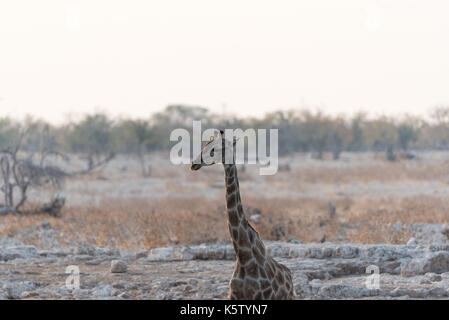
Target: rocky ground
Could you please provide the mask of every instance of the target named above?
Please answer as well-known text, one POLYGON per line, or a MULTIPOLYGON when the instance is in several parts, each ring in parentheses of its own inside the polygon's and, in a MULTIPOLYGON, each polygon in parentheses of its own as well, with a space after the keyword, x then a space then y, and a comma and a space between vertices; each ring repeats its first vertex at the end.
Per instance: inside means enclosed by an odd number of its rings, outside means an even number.
MULTIPOLYGON (((225 299, 231 274, 233 270, 235 255, 230 244, 220 244, 193 246, 176 246, 137 252, 100 247, 87 247, 80 244, 70 248, 39 248, 23 244, 16 238, 0 237, 0 299, 225 299), (78 267, 80 288, 71 288, 76 282, 71 281, 78 267)), ((449 244, 447 240, 447 225, 414 225, 416 237, 410 240, 407 245, 363 245, 330 243, 304 244, 294 240, 287 242, 266 242, 267 248, 277 260, 287 265, 293 271, 297 299, 449 299, 449 244), (379 277, 369 274, 370 269, 373 273, 379 272, 379 277)), ((51 233, 51 227, 43 225, 40 231, 51 233)))

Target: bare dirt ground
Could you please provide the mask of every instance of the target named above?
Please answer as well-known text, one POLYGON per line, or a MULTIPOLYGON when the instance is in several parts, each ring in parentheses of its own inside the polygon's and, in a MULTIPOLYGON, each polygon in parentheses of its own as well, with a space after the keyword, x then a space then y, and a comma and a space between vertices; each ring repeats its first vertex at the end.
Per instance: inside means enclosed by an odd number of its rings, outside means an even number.
MULTIPOLYGON (((225 299, 234 262, 233 248, 229 245, 206 245, 190 247, 181 246, 155 249, 138 253, 101 247, 79 247, 68 250, 39 250, 32 246, 15 245, 0 250, 0 298, 5 299, 225 299), (71 273, 65 268, 76 266, 79 271, 79 288, 66 287, 66 282, 71 273), (117 270, 112 267, 117 261, 125 268, 117 270)), ((293 274, 297 299, 449 299, 449 245, 423 247, 411 245, 407 246, 377 245, 296 244, 281 242, 268 242, 268 248, 276 259, 290 268, 293 274), (370 268, 379 272, 373 275, 365 273, 370 268)))
MULTIPOLYGON (((41 203, 56 193, 65 197, 67 204, 59 218, 42 215, 24 216, 7 215, 0 217, 0 299, 222 299, 226 297, 228 281, 233 270, 234 258, 229 245, 224 208, 224 187, 222 168, 215 166, 192 172, 185 166, 174 167, 163 153, 147 157, 152 170, 151 176, 141 177, 137 161, 121 156, 102 171, 67 181, 62 190, 36 190, 30 195, 31 203, 41 203), (80 271, 80 289, 66 289, 66 266, 77 265, 80 271), (128 266, 124 273, 110 273, 112 260, 121 260, 128 266)), ((384 154, 363 153, 357 154, 343 154, 341 159, 317 161, 303 154, 281 159, 281 165, 290 164, 290 170, 283 170, 272 176, 258 176, 258 166, 247 166, 239 170, 241 193, 248 218, 271 248, 273 256, 293 269, 297 298, 314 299, 358 299, 449 298, 449 152, 420 152, 415 160, 403 160, 392 163, 384 160, 384 154), (367 266, 377 266, 380 273, 378 290, 366 286, 367 266)), ((74 160, 63 165, 72 168, 81 167, 81 161, 74 160)))

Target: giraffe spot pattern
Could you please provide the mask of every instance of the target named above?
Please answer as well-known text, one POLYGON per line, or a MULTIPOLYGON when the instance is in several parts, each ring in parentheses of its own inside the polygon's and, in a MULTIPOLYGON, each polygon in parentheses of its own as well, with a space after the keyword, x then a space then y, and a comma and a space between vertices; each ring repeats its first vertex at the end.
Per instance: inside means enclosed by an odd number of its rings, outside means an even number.
POLYGON ((257 264, 253 261, 251 261, 245 268, 247 272, 248 275, 255 278, 258 278, 259 276, 258 268, 257 264))
POLYGON ((256 246, 252 248, 253 255, 256 260, 258 264, 263 265, 264 261, 264 257, 263 256, 259 251, 256 246))
POLYGON ((275 292, 277 292, 279 289, 279 285, 275 279, 272 283, 272 287, 275 292))
POLYGON ((267 271, 267 275, 269 279, 273 279, 274 277, 274 270, 270 263, 268 261, 266 271, 267 271))
POLYGON ((244 265, 249 261, 250 261, 252 257, 251 252, 247 249, 240 248, 238 252, 238 254, 239 262, 243 265, 244 265))
POLYGON ((256 243, 257 247, 262 255, 265 256, 266 253, 265 250, 264 246, 261 240, 259 239, 257 239, 256 243))
POLYGON ((235 278, 231 280, 231 284, 230 284, 232 288, 233 288, 235 292, 236 291, 243 289, 243 281, 239 279, 237 279, 235 278))
POLYGON ((256 294, 253 298, 253 300, 260 300, 264 299, 262 298, 262 294, 260 291, 257 293, 256 294))
POLYGON ((261 280, 260 283, 262 290, 263 290, 267 289, 271 287, 271 282, 267 280, 261 280))
POLYGON ((238 276, 240 279, 244 279, 246 275, 245 269, 241 267, 242 268, 239 268, 238 276))
POLYGON ((256 281, 249 278, 248 277, 244 283, 244 290, 246 294, 246 297, 254 297, 255 294, 260 291, 259 283, 256 281))
POLYGON ((262 267, 259 266, 259 273, 261 278, 266 279, 267 279, 267 275, 265 271, 262 267))
POLYGON ((227 188, 227 190, 228 194, 233 194, 235 192, 236 188, 236 184, 234 183, 232 184, 230 184, 227 188))
POLYGON ((229 222, 233 227, 237 227, 239 223, 239 219, 236 213, 231 211, 230 211, 228 215, 229 217, 229 222))
POLYGON ((238 241, 239 237, 239 234, 237 229, 232 229, 232 235, 234 240, 237 241, 238 241))
POLYGON ((235 252, 237 256, 237 260, 232 279, 229 284, 230 287, 228 295, 228 299, 280 299, 291 298, 294 296, 291 275, 289 269, 283 265, 278 263, 267 255, 265 247, 257 232, 248 221, 245 217, 241 202, 239 190, 239 185, 235 165, 225 166, 226 174, 226 206, 228 210, 228 226, 235 252))
POLYGON ((233 195, 229 195, 228 198, 227 204, 228 212, 229 216, 230 214, 229 210, 230 211, 232 211, 235 213, 232 215, 236 215, 236 212, 234 208, 236 203, 235 196, 233 195))
POLYGON ((284 277, 282 273, 283 272, 278 271, 277 270, 276 275, 275 277, 277 282, 280 283, 284 283, 284 277))
POLYGON ((239 241, 238 243, 240 247, 250 247, 250 245, 246 231, 241 227, 239 229, 239 241))
POLYGON ((271 299, 272 293, 272 292, 271 288, 269 288, 263 291, 263 295, 264 299, 271 299))
POLYGON ((253 232, 249 232, 248 235, 250 243, 253 244, 254 242, 254 233, 253 232))

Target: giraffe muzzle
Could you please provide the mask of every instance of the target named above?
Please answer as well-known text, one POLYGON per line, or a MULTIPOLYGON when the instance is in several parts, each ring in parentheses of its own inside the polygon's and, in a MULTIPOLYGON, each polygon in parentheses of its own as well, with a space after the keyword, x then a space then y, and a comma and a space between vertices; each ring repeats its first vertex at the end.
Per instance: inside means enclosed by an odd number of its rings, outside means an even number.
POLYGON ((200 169, 202 166, 201 164, 191 164, 190 168, 192 171, 196 171, 200 169))

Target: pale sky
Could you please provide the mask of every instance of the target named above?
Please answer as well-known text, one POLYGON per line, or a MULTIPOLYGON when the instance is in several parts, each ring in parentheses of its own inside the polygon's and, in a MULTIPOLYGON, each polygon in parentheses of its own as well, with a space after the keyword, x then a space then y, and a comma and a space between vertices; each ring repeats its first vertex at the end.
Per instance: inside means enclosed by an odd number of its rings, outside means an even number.
POLYGON ((22 117, 27 113, 55 122, 64 120, 67 114, 82 114, 96 110, 106 111, 114 116, 145 117, 169 104, 180 103, 206 106, 214 111, 259 116, 269 111, 317 105, 329 113, 349 113, 365 110, 375 113, 397 114, 407 112, 414 114, 427 114, 429 109, 439 104, 449 104, 449 1, 443 0, 376 0, 313 0, 308 1, 292 0, 162 0, 158 1, 66 0, 5 0, 0 2, 0 116, 22 117))

